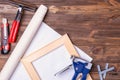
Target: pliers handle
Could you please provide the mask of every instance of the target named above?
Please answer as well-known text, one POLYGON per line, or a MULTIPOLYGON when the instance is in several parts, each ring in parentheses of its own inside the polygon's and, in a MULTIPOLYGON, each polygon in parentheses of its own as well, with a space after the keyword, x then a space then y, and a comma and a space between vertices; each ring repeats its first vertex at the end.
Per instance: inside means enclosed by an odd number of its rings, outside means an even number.
MULTIPOLYGON (((72 80, 76 80, 79 74, 82 73, 83 74, 84 69, 87 64, 87 63, 76 62, 75 63, 73 59, 73 64, 75 73, 72 79, 72 80)), ((84 78, 80 80, 86 80, 84 78)))

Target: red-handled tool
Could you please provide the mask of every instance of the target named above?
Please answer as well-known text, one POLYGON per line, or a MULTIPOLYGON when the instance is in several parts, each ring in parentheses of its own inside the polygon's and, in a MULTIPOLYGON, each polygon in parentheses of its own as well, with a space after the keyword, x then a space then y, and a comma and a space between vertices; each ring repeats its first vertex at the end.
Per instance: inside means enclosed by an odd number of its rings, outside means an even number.
POLYGON ((2 23, 3 23, 1 29, 1 53, 4 54, 8 54, 10 50, 10 45, 8 41, 9 32, 9 28, 7 27, 9 27, 8 22, 6 18, 3 18, 2 23))
POLYGON ((16 39, 18 31, 20 24, 21 18, 23 14, 23 10, 26 10, 35 12, 37 8, 36 5, 32 4, 28 2, 24 2, 20 0, 7 0, 7 2, 13 4, 18 7, 18 9, 16 17, 12 24, 11 30, 10 31, 9 42, 12 43, 16 41, 16 39))
POLYGON ((17 35, 20 24, 21 19, 23 12, 23 7, 21 5, 18 9, 16 17, 12 24, 11 31, 10 29, 9 42, 12 43, 16 41, 16 39, 17 35))

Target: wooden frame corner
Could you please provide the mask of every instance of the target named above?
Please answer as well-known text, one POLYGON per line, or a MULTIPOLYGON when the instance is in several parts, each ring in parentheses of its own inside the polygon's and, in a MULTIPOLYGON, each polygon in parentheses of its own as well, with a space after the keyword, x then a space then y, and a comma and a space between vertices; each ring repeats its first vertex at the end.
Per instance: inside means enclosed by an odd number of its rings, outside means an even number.
POLYGON ((39 75, 37 74, 36 70, 35 70, 33 65, 32 62, 49 53, 49 52, 54 50, 62 45, 66 45, 65 46, 68 51, 70 55, 77 56, 79 57, 79 55, 72 44, 72 43, 69 38, 67 34, 64 35, 58 39, 52 42, 44 47, 42 47, 42 48, 38 50, 23 58, 21 61, 23 64, 25 68, 32 80, 41 80, 39 75))

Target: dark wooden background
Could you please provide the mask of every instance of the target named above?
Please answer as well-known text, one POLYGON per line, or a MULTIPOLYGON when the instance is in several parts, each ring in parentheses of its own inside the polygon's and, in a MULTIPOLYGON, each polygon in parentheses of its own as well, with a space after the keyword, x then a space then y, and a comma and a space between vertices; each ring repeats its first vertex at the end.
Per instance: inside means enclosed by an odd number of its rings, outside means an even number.
MULTIPOLYGON (((45 22, 55 30, 62 35, 66 33, 68 33, 73 43, 77 46, 84 51, 93 58, 93 67, 90 73, 93 79, 94 80, 99 80, 99 78, 97 70, 96 65, 100 64, 103 70, 105 66, 105 63, 109 63, 109 67, 112 66, 116 67, 115 68, 115 70, 111 72, 107 73, 106 80, 120 80, 120 1, 118 0, 21 0, 23 1, 27 1, 31 3, 33 3, 38 6, 41 4, 42 4, 46 5, 49 9, 44 21, 45 22)), ((33 12, 25 11, 22 19, 21 26, 19 30, 18 38, 16 43, 12 44, 12 49, 8 55, 1 55, 0 53, 0 71, 16 45, 18 41, 25 29, 32 17, 34 13, 33 12)), ((12 22, 15 17, 17 11, 17 7, 15 7, 9 4, 4 0, 0 0, 0 22, 1 24, 1 19, 4 17, 8 18, 10 24, 10 28, 12 23, 12 22)))

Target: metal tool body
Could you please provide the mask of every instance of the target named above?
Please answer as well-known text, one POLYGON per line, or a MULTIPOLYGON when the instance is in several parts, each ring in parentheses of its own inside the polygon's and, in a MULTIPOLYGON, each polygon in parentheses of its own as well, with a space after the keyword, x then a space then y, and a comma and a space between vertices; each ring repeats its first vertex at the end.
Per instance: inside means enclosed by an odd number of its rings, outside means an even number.
POLYGON ((4 54, 8 54, 8 53, 10 50, 10 45, 8 41, 9 32, 9 28, 8 25, 9 27, 8 22, 6 18, 3 18, 2 23, 3 23, 1 29, 1 53, 4 54))
POLYGON ((100 66, 101 65, 97 65, 97 67, 100 79, 101 80, 105 79, 107 71, 108 72, 114 70, 114 67, 112 67, 108 68, 108 64, 106 64, 105 70, 101 71, 100 66))
POLYGON ((35 5, 32 3, 20 0, 4 0, 10 4, 12 4, 12 5, 17 7, 21 6, 25 9, 24 10, 35 12, 37 9, 36 5, 35 5))
MULTIPOLYGON (((106 63, 105 69, 107 70, 108 69, 108 65, 110 64, 106 63)), ((106 76, 106 73, 104 73, 103 76, 104 80, 106 76)))

